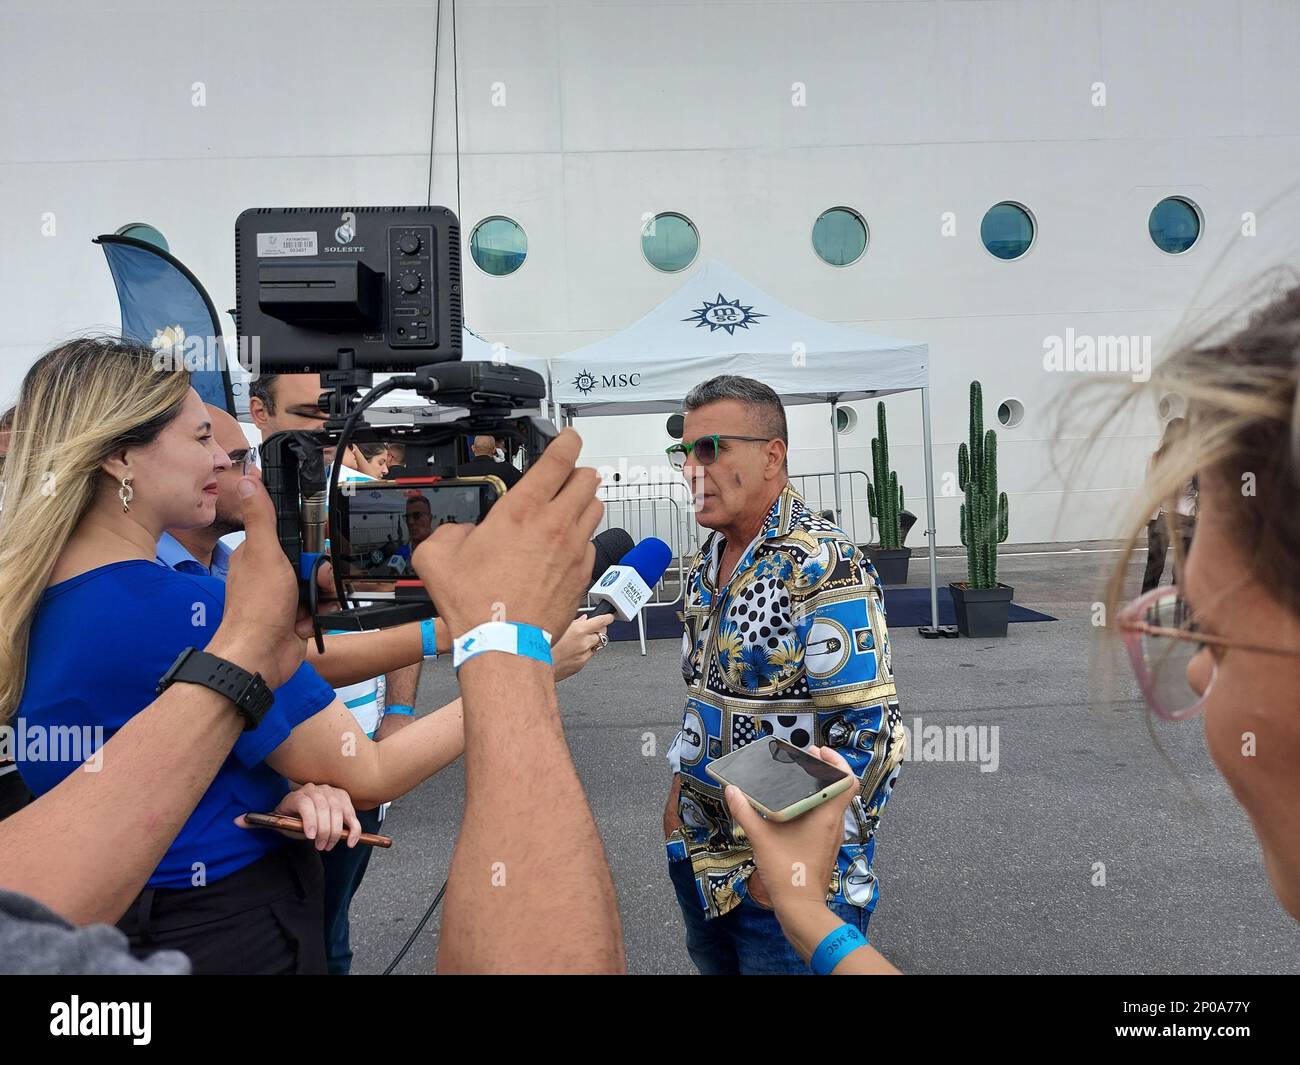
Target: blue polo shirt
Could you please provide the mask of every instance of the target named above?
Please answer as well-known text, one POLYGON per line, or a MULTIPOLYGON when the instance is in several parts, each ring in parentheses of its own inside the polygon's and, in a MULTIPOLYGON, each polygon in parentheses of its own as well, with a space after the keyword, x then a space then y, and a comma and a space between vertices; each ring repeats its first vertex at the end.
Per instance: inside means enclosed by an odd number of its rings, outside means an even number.
MULTIPOLYGON (((15 716, 55 737, 54 727, 102 726, 105 741, 156 698, 156 684, 185 647, 205 648, 223 619, 225 585, 215 578, 178 572, 147 560, 131 560, 100 567, 49 587, 40 599, 31 629, 25 688, 15 716)), ((244 732, 148 882, 149 887, 186 888, 223 879, 287 842, 275 832, 242 830, 232 822, 240 813, 271 811, 289 790, 288 780, 263 763, 298 724, 331 704, 334 691, 307 663, 275 692, 275 702, 256 730, 244 732)), ((71 754, 67 742, 56 752, 52 738, 39 759, 29 745, 18 750, 20 775, 36 797, 47 793, 80 765, 51 756, 71 754)), ((159 758, 155 772, 168 772, 166 758, 159 758)))
POLYGON ((233 550, 220 540, 215 544, 210 567, 206 567, 194 557, 192 553, 169 533, 164 531, 156 547, 156 558, 159 563, 179 572, 210 576, 225 581, 228 576, 230 561, 233 550))

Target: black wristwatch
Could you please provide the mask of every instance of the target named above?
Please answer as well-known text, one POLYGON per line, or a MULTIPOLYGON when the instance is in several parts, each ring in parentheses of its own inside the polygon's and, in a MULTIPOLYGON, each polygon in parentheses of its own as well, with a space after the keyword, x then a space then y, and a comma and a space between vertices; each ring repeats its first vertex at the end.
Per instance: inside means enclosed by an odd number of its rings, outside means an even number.
POLYGON ((259 673, 253 674, 219 657, 189 647, 182 652, 158 683, 157 693, 161 695, 171 684, 178 681, 202 685, 230 699, 245 722, 244 732, 255 729, 273 704, 274 696, 259 673))

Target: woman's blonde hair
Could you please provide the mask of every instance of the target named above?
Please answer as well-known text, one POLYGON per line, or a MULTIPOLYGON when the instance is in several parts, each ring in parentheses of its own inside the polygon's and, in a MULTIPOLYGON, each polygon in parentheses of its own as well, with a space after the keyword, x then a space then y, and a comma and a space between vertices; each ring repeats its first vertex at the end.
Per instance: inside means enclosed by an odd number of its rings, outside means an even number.
MULTIPOLYGON (((1107 590, 1107 610, 1111 617, 1121 600, 1128 563, 1150 515, 1158 506, 1173 514, 1174 502, 1192 479, 1211 474, 1232 488, 1221 501, 1250 575, 1291 612, 1300 616, 1300 365, 1300 286, 1293 271, 1276 270, 1261 280, 1262 294, 1243 299, 1237 311, 1207 328, 1163 359, 1144 386, 1126 390, 1098 425, 1104 426, 1141 398, 1174 394, 1186 402, 1185 425, 1165 436, 1130 516, 1129 533, 1107 590)), ((1181 554, 1181 539, 1173 536, 1176 553, 1181 554)))
POLYGON ((157 368, 152 349, 116 338, 92 337, 67 342, 43 355, 26 374, 14 412, 0 500, 0 722, 9 721, 20 702, 25 684, 30 627, 38 604, 61 553, 90 506, 105 474, 100 465, 115 452, 151 443, 179 411, 190 390, 189 374, 183 370, 157 368))

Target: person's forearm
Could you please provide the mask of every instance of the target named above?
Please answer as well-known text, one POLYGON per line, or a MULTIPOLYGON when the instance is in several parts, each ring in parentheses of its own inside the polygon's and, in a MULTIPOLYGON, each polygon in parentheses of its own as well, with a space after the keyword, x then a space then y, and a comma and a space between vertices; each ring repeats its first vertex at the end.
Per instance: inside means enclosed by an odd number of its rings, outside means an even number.
POLYGON ((458 674, 466 707, 466 797, 464 817, 451 868, 437 962, 439 972, 624 972, 622 932, 614 890, 600 837, 570 755, 560 722, 552 670, 542 663, 511 655, 485 652, 464 664, 458 674))
POLYGON ((413 665, 388 673, 386 677, 385 711, 374 737, 377 741, 385 739, 415 722, 415 717, 410 713, 388 713, 387 706, 402 706, 414 709, 417 701, 418 687, 423 665, 422 661, 413 665))
POLYGON ((418 719, 408 719, 411 723, 396 733, 379 738, 372 744, 375 756, 374 781, 372 787, 363 791, 360 801, 375 805, 396 799, 459 758, 466 748, 462 700, 458 699, 418 719))
POLYGON ((402 705, 414 708, 417 701, 418 687, 423 665, 423 659, 415 663, 387 673, 385 689, 385 704, 390 705, 402 705))
POLYGON ((422 637, 419 623, 410 623, 388 629, 324 636, 325 653, 318 653, 313 640, 309 645, 307 660, 329 684, 337 689, 368 680, 423 661, 422 637))
POLYGON ((385 712, 374 734, 374 741, 380 742, 392 736, 415 723, 416 718, 411 715, 390 713, 385 712))
MULTIPOLYGON (((809 962, 813 953, 827 936, 846 923, 823 903, 809 903, 801 901, 798 905, 787 905, 777 902, 776 907, 778 920, 787 939, 805 962, 809 962)), ((898 970, 873 947, 869 944, 844 955, 832 971, 834 975, 898 974, 898 970)))
POLYGON ((396 734, 374 741, 366 738, 351 711, 336 699, 332 705, 299 724, 285 741, 266 758, 268 766, 289 779, 330 785, 347 791, 357 808, 368 809, 398 798, 459 757, 464 751, 464 730, 460 698, 419 719, 396 734))
MULTIPOLYGON (((176 684, 126 723, 87 765, 100 764, 98 771, 77 768, 52 790, 0 823, 0 887, 30 896, 75 924, 116 923, 141 891, 229 755, 244 725, 229 698, 195 684, 176 684)), ((238 661, 237 657, 209 644, 209 652, 238 661)))

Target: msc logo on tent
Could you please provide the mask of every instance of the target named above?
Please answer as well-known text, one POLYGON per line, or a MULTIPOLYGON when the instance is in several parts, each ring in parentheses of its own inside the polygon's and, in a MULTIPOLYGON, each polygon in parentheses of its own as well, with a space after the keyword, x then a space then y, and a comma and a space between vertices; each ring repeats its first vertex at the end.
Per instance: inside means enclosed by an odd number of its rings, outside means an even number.
POLYGON ((603 374, 598 377, 587 370, 583 370, 575 378, 573 383, 576 388, 585 395, 590 393, 597 387, 611 388, 618 387, 639 387, 641 376, 640 372, 612 374, 603 374))
POLYGON ((712 333, 719 329, 726 329, 729 335, 733 335, 736 328, 748 329, 751 324, 758 324, 756 320, 767 315, 753 312, 751 306, 742 306, 739 299, 728 301, 720 292, 715 302, 706 301, 702 307, 695 310, 691 316, 681 320, 685 322, 695 322, 697 328, 707 325, 712 333))

